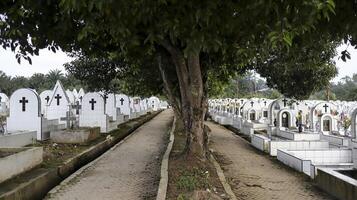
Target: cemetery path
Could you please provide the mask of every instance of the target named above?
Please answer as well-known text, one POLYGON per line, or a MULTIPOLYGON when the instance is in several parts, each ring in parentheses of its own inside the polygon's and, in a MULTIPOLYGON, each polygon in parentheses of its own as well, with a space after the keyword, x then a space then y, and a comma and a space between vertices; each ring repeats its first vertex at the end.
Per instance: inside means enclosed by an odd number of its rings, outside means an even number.
POLYGON ((49 193, 46 199, 58 199, 75 200, 84 199, 88 200, 93 199, 117 199, 124 200, 155 199, 158 188, 160 173, 161 159, 167 145, 168 131, 173 119, 173 114, 172 110, 165 110, 153 119, 139 128, 128 138, 122 143, 117 145, 90 164, 83 168, 73 175, 68 178, 57 187, 49 193))
POLYGON ((309 179, 305 177, 300 173, 283 165, 276 160, 255 149, 245 140, 239 136, 235 136, 232 132, 225 128, 212 122, 205 123, 212 129, 210 140, 210 148, 214 150, 217 159, 220 164, 229 183, 238 199, 260 200, 273 199, 285 200, 289 199, 296 200, 311 200, 332 199, 332 198, 315 187, 309 179))

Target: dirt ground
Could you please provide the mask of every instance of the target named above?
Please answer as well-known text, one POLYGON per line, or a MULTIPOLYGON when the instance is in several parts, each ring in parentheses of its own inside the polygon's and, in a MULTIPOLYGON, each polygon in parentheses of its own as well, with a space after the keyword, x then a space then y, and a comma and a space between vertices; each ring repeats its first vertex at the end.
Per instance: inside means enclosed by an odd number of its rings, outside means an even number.
POLYGON ((213 195, 219 196, 219 199, 228 199, 228 195, 225 192, 216 172, 216 170, 212 163, 208 160, 203 161, 198 159, 188 158, 182 154, 184 150, 186 142, 186 135, 184 134, 182 122, 181 124, 178 120, 176 124, 175 134, 175 138, 172 150, 170 155, 169 162, 169 180, 167 194, 167 200, 206 199, 214 199, 213 195), (205 195, 209 195, 209 197, 199 194, 206 191, 205 195), (200 198, 196 198, 196 196, 200 196, 200 198))
POLYGON ((291 169, 278 162, 277 160, 262 153, 255 149, 245 140, 238 136, 234 136, 231 131, 221 126, 211 122, 206 123, 211 129, 211 142, 210 146, 216 153, 216 158, 222 167, 232 189, 238 199, 260 200, 275 199, 288 200, 286 199, 303 200, 311 200, 334 199, 317 188, 310 180, 302 174, 291 169))
POLYGON ((100 158, 96 160, 76 174, 71 176, 60 185, 50 192, 46 199, 84 199, 88 200, 93 199, 123 199, 127 200, 150 199, 155 199, 158 187, 160 171, 161 158, 166 148, 168 131, 172 121, 173 114, 171 110, 166 110, 147 123, 142 126, 138 129, 124 142, 105 153, 100 158))

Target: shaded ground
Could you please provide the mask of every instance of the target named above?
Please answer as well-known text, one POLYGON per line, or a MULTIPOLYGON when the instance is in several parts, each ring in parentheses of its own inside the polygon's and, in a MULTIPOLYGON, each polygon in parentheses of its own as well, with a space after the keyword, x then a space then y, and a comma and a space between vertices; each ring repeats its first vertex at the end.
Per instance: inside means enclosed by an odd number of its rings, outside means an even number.
POLYGON ((186 139, 181 121, 177 120, 175 133, 175 138, 172 150, 169 159, 169 178, 167 194, 167 200, 173 200, 200 199, 213 199, 212 194, 219 196, 221 198, 226 199, 227 196, 219 179, 215 169, 213 165, 210 161, 202 161, 195 159, 186 159, 186 157, 182 155, 182 153, 185 147, 186 139), (202 194, 204 190, 207 193, 202 194))
POLYGON ((216 158, 222 167, 232 189, 238 199, 260 200, 273 199, 279 199, 284 200, 288 199, 305 200, 310 200, 333 199, 325 193, 317 189, 309 179, 300 173, 283 165, 276 160, 254 149, 248 142, 241 138, 233 135, 231 131, 221 126, 211 122, 207 122, 212 131, 211 134, 211 142, 210 146, 216 153, 216 158))
MULTIPOLYGON (((132 133, 129 131, 152 118, 152 112, 147 114, 139 117, 125 122, 125 123, 119 125, 118 128, 114 130, 109 133, 101 133, 101 136, 97 139, 86 144, 82 145, 69 145, 52 143, 51 141, 39 142, 28 146, 39 146, 43 147, 44 151, 43 159, 44 159, 43 163, 39 166, 31 170, 21 174, 11 179, 0 184, 0 196, 10 193, 25 184, 45 174, 50 171, 59 169, 57 168, 62 165, 70 159, 77 157, 81 153, 86 150, 96 145, 106 139, 109 134, 112 139, 113 137, 116 141, 120 141, 130 134, 132 133)), ((32 199, 40 199, 42 198, 41 194, 32 194, 37 197, 32 199)), ((82 159, 83 163, 91 161, 89 160, 83 160, 82 159)))
POLYGON ((171 124, 173 114, 171 110, 166 110, 147 123, 139 128, 124 142, 105 153, 101 157, 79 172, 65 180, 62 184, 50 192, 46 199, 126 199, 155 199, 159 180, 161 157, 166 148, 168 131, 171 124))

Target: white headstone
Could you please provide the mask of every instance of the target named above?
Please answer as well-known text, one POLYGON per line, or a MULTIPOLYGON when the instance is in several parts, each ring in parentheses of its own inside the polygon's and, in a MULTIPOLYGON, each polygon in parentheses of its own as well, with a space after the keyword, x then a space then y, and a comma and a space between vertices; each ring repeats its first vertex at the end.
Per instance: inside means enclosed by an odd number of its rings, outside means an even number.
POLYGON ((127 95, 121 94, 117 94, 116 97, 116 105, 119 109, 120 107, 120 111, 123 115, 127 115, 130 116, 131 113, 130 110, 129 97, 127 95))
POLYGON ((149 103, 149 107, 154 111, 160 110, 159 109, 160 105, 160 101, 158 97, 153 96, 149 98, 149 102, 147 103, 149 103))
POLYGON ((168 108, 168 104, 167 101, 161 101, 160 104, 160 108, 163 109, 167 109, 168 108))
POLYGON ((141 101, 140 97, 133 97, 132 100, 133 108, 133 112, 138 113, 142 112, 141 111, 141 101))
POLYGON ((74 88, 72 92, 76 99, 78 98, 78 93, 76 89, 74 88))
POLYGON ((116 106, 116 98, 114 93, 109 93, 111 94, 103 95, 103 96, 105 103, 105 112, 108 116, 112 118, 113 121, 117 121, 118 109, 116 106))
POLYGON ((82 111, 80 115, 79 116, 79 126, 82 127, 100 127, 101 132, 105 132, 104 133, 108 131, 109 118, 108 117, 105 113, 105 106, 103 97, 98 93, 88 93, 83 96, 82 103, 82 111))
POLYGON ((42 139, 42 130, 41 123, 42 125, 41 110, 41 106, 40 99, 38 95, 34 90, 22 88, 17 90, 11 95, 10 100, 10 114, 7 120, 7 130, 10 134, 11 132, 26 131, 37 131, 37 139, 40 140, 42 139))
POLYGON ((69 90, 66 90, 66 93, 68 97, 71 104, 74 104, 76 99, 75 95, 69 90))
POLYGON ((53 91, 51 90, 46 90, 42 92, 41 92, 40 96, 41 102, 41 112, 45 118, 46 116, 47 118, 47 108, 51 98, 53 95, 53 91))
POLYGON ((70 101, 60 81, 57 81, 57 82, 53 90, 53 94, 49 102, 47 112, 47 118, 50 119, 59 119, 59 123, 62 124, 66 124, 66 120, 60 120, 60 118, 64 118, 67 116, 67 112, 71 109, 69 109, 70 105, 70 101))
POLYGON ((80 105, 82 103, 83 95, 84 97, 85 93, 83 89, 84 88, 81 88, 78 93, 77 100, 78 98, 80 105))

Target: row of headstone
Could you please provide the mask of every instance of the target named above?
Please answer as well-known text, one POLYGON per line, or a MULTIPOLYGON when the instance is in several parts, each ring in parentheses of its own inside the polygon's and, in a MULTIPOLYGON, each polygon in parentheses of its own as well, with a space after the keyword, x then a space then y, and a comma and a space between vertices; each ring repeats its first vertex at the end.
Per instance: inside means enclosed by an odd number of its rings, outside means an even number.
POLYGON ((244 134, 249 137, 252 146, 272 156, 276 156, 279 161, 313 178, 318 177, 319 169, 329 169, 329 171, 336 171, 329 175, 337 177, 334 179, 351 181, 351 177, 341 179, 341 174, 338 174, 339 170, 348 170, 355 171, 357 168, 357 142, 356 138, 357 120, 357 102, 335 101, 320 101, 310 100, 300 101, 284 98, 271 100, 267 99, 251 98, 253 99, 215 99, 209 100, 209 112, 213 120, 222 124, 228 124, 238 129, 240 133, 244 134))
POLYGON ((309 131, 314 132, 319 132, 325 134, 332 134, 356 138, 356 126, 357 102, 335 101, 322 101, 310 100, 300 101, 284 98, 274 100, 253 98, 254 99, 215 99, 209 100, 209 108, 210 112, 217 116, 220 116, 226 119, 232 119, 230 122, 237 124, 238 128, 242 128, 244 123, 266 124, 267 129, 273 131, 281 129, 289 129, 289 128, 309 131))
POLYGON ((18 131, 37 131, 37 140, 45 140, 49 138, 50 132, 60 129, 79 127, 94 127, 99 126, 102 132, 108 132, 126 119, 137 117, 151 111, 156 111, 160 109, 160 100, 156 97, 152 97, 144 99, 137 97, 132 98, 126 95, 122 94, 105 93, 101 92, 85 93, 83 89, 70 91, 71 90, 65 90, 60 81, 57 82, 53 90, 45 90, 39 95, 33 89, 18 89, 11 95, 10 99, 4 94, 0 96, 2 101, 0 101, 4 107, 9 110, 8 116, 6 122, 6 133, 10 133, 18 131))

